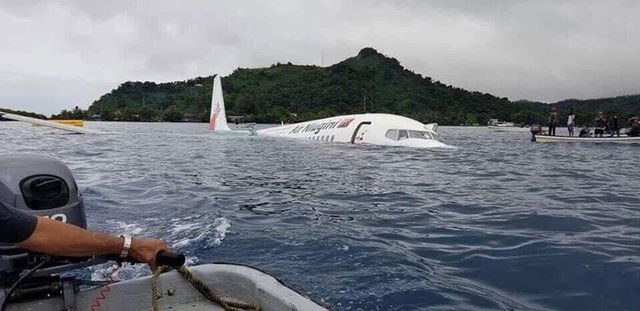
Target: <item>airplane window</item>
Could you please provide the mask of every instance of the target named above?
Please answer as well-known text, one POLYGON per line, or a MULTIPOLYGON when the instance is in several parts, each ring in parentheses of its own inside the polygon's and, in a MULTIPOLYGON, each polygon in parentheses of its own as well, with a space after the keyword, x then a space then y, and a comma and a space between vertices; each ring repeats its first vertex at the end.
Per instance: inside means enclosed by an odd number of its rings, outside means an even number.
POLYGON ((332 135, 330 139, 330 142, 333 142, 334 140, 334 136, 336 135, 332 135))
POLYGON ((425 139, 428 137, 425 137, 425 132, 418 131, 414 130, 409 130, 409 137, 412 138, 425 139))
POLYGON ((391 129, 386 132, 385 137, 393 140, 397 140, 397 136, 398 130, 396 129, 391 129))
POLYGON ((408 135, 407 130, 399 130, 399 133, 398 140, 401 140, 408 139, 409 136, 408 135))

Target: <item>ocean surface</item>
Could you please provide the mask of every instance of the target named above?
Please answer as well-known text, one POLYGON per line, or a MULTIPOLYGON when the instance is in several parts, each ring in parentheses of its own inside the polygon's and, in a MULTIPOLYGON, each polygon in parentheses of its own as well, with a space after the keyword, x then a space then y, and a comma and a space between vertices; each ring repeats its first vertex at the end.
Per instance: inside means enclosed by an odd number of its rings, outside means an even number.
MULTIPOLYGON (((87 122, 87 128, 114 132, 118 134, 72 135, 15 122, 0 122, 1 152, 28 152, 52 155, 70 166, 84 194, 89 227, 108 232, 160 237, 189 257, 190 263, 229 262, 245 264, 267 271, 288 285, 335 310, 640 310, 640 145, 592 144, 531 144, 528 133, 496 133, 484 128, 440 127, 443 141, 458 148, 422 150, 403 148, 345 145, 250 136, 243 134, 220 135, 208 133, 205 124, 87 122)), ((121 279, 149 273, 145 267, 128 267, 121 279)))

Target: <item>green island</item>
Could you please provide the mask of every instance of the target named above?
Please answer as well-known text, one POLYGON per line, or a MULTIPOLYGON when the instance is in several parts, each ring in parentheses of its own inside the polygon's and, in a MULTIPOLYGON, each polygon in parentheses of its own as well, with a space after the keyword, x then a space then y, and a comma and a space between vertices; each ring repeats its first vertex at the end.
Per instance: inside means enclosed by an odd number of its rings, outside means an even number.
MULTIPOLYGON (((25 116, 40 119, 47 119, 46 115, 39 114, 32 112, 19 110, 15 110, 3 108, 0 108, 0 112, 10 113, 13 114, 25 116)), ((8 121, 10 120, 5 119, 0 116, 0 121, 8 121)))
MULTIPOLYGON (((243 121, 265 123, 298 122, 338 115, 368 112, 400 114, 423 122, 436 122, 442 125, 485 125, 489 119, 499 119, 523 124, 546 123, 550 106, 558 107, 561 117, 568 115, 569 109, 573 109, 578 117, 578 122, 589 122, 600 110, 608 115, 617 114, 624 120, 640 114, 640 95, 583 100, 569 99, 554 103, 546 103, 523 100, 511 101, 505 97, 498 97, 491 94, 466 90, 445 84, 404 68, 397 59, 383 55, 371 47, 363 49, 355 56, 328 67, 277 63, 267 68, 238 68, 230 75, 222 78, 227 116, 241 117, 243 121)), ((53 115, 51 119, 88 119, 110 121, 135 121, 208 122, 211 97, 213 76, 165 83, 143 82, 126 82, 93 102, 88 109, 63 110, 60 114, 53 115)))

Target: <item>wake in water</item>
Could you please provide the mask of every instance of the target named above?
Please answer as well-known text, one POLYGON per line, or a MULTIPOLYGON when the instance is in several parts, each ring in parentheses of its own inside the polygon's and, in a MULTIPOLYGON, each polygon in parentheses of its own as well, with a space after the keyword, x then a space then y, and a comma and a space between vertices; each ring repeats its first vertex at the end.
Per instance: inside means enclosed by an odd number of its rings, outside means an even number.
MULTIPOLYGON (((188 254, 185 265, 193 265, 198 264, 200 260, 196 255, 188 251, 194 249, 209 249, 222 244, 222 243, 232 224, 224 217, 216 218, 212 221, 206 221, 200 217, 192 216, 182 218, 175 218, 170 220, 169 226, 171 227, 163 237, 166 241, 174 250, 188 254)), ((117 271, 113 275, 114 280, 128 280, 152 274, 147 265, 123 263, 122 267, 117 271)), ((92 281, 107 281, 113 271, 112 264, 107 263, 87 269, 92 281)), ((121 221, 109 221, 121 230, 120 232, 134 236, 143 236, 148 229, 144 225, 128 223, 121 221)))

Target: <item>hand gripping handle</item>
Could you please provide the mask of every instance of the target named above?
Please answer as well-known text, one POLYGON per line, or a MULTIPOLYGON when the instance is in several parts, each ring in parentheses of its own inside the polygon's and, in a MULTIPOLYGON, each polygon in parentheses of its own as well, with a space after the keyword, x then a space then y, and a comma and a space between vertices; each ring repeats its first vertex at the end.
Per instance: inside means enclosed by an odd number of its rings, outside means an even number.
POLYGON ((159 266, 164 266, 162 265, 169 266, 175 268, 177 268, 185 264, 185 256, 182 254, 165 251, 161 251, 156 254, 156 264, 159 266))

